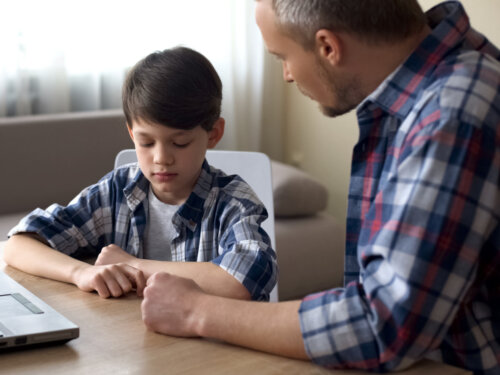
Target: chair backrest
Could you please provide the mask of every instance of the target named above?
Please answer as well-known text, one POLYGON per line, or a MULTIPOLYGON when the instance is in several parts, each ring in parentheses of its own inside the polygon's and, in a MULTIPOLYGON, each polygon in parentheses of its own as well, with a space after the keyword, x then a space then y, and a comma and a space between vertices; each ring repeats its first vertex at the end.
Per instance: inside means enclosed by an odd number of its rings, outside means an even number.
MULTIPOLYGON (((267 155, 257 152, 230 151, 208 150, 206 154, 206 158, 209 164, 223 171, 227 174, 237 174, 245 180, 251 187, 265 206, 268 212, 269 218, 262 223, 263 229, 267 232, 270 238, 273 249, 276 251, 274 217, 274 211, 271 170, 271 162, 267 155)), ((115 159, 114 168, 137 161, 136 153, 134 149, 127 149, 119 152, 115 159)), ((270 299, 273 303, 278 301, 278 287, 276 286, 271 293, 270 299)))

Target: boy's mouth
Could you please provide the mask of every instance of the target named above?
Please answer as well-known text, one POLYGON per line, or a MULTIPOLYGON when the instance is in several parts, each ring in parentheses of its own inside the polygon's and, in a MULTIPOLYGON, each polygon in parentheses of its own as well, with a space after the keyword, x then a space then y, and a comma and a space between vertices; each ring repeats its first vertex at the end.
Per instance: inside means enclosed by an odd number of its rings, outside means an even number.
POLYGON ((165 172, 156 172, 152 174, 154 178, 160 181, 167 181, 171 180, 177 176, 178 175, 177 173, 165 172))

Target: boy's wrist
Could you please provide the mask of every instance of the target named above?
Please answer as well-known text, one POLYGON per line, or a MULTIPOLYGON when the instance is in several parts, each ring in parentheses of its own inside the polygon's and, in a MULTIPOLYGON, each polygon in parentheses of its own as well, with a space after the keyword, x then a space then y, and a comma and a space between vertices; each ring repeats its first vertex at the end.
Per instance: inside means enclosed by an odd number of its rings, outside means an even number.
POLYGON ((92 265, 84 262, 79 262, 74 264, 71 268, 69 272, 69 282, 77 286, 79 286, 80 280, 81 275, 84 270, 89 267, 92 267, 92 265))
POLYGON ((127 263, 131 266, 138 269, 142 270, 144 273, 143 267, 142 269, 143 263, 143 259, 138 258, 134 257, 131 257, 129 261, 127 263))

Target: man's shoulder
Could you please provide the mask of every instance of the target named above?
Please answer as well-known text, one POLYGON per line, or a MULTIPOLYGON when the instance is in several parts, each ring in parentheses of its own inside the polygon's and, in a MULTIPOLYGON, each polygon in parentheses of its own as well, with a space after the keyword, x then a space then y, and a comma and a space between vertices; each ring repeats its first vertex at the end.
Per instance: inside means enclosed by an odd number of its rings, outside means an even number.
POLYGON ((488 85, 497 85, 500 78, 500 61, 496 59, 492 56, 475 50, 465 50, 458 53, 447 56, 437 64, 436 68, 433 73, 433 79, 444 79, 446 84, 455 86, 458 88, 467 87, 472 90, 475 87, 469 87, 472 81, 481 81, 488 85))
POLYGON ((500 93, 497 89, 500 85, 500 62, 489 55, 474 51, 466 51, 443 60, 435 69, 430 85, 426 89, 427 94, 434 95, 442 115, 449 113, 463 122, 479 125, 485 121, 494 123, 500 120, 488 118, 493 115, 491 109, 500 99, 500 93))

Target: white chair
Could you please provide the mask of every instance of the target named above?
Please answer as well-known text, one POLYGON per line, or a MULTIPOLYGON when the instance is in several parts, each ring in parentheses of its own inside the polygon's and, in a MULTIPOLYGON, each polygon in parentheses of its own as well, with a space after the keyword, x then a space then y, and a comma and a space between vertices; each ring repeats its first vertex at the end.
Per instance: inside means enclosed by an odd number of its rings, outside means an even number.
MULTIPOLYGON (((267 155, 257 152, 207 150, 206 157, 209 164, 217 168, 222 170, 227 174, 237 174, 245 180, 251 187, 265 206, 268 212, 268 218, 262 224, 263 229, 266 231, 270 238, 272 247, 276 251, 274 216, 273 194, 271 174, 271 162, 267 155)), ((118 153, 115 159, 114 168, 137 161, 136 153, 134 149, 125 149, 118 153)), ((276 285, 270 296, 270 302, 278 302, 278 286, 276 285)))

